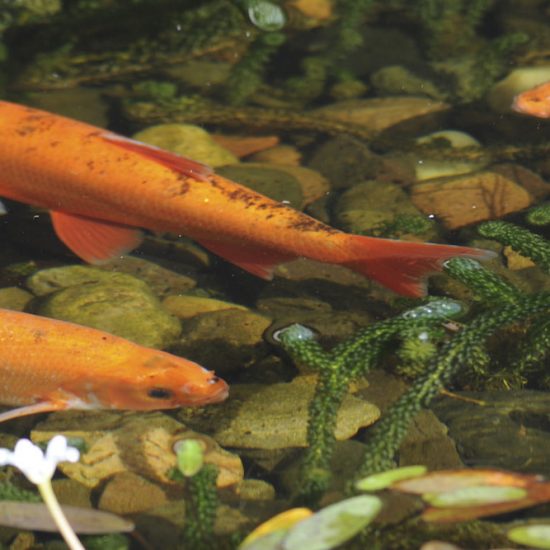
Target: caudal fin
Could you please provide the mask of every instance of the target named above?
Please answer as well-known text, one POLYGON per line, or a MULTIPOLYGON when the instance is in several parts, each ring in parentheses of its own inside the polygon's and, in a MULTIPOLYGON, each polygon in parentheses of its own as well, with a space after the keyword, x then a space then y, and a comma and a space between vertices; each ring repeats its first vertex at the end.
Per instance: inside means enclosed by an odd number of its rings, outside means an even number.
POLYGON ((446 260, 455 257, 466 257, 481 260, 486 260, 494 257, 495 253, 491 251, 469 247, 401 241, 353 235, 349 235, 352 254, 357 258, 342 263, 347 267, 368 277, 399 294, 411 297, 420 297, 426 294, 426 279, 430 274, 441 271, 446 260))

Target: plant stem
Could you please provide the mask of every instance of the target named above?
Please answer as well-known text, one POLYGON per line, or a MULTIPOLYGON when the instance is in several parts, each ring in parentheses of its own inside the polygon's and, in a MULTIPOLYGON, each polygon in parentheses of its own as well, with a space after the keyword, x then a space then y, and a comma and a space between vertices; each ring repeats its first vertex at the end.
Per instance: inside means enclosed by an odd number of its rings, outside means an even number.
POLYGON ((36 485, 53 519, 66 543, 71 550, 85 550, 84 546, 83 546, 70 525, 56 497, 51 484, 50 479, 36 485))

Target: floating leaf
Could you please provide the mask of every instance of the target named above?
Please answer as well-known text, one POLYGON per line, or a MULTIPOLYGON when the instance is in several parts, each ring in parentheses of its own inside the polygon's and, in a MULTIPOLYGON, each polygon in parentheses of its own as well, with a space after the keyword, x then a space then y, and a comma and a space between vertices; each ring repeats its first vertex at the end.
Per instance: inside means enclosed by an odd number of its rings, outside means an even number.
POLYGON ((550 524, 531 524, 512 528, 507 533, 507 537, 514 542, 535 548, 546 549, 550 549, 550 524))
POLYGON ((527 496, 527 491, 521 488, 516 487, 490 486, 475 486, 462 488, 443 493, 428 493, 423 495, 423 499, 434 507, 446 508, 478 506, 520 500, 527 496))
POLYGON ((420 465, 414 465, 393 469, 366 477, 360 480, 355 483, 355 488, 362 491, 377 491, 389 487, 395 483, 395 482, 417 477, 424 475, 427 471, 427 467, 420 465))
MULTIPOLYGON (((0 525, 14 528, 52 532, 57 532, 58 529, 45 505, 41 503, 33 503, 13 501, 0 501, 0 525)), ((132 532, 135 525, 130 521, 111 513, 92 509, 72 506, 62 506, 63 510, 74 531, 81 534, 101 534, 115 532, 132 532)))
POLYGON ((432 472, 422 477, 411 479, 396 483, 392 488, 401 491, 415 494, 438 493, 447 492, 467 487, 484 485, 514 487, 526 487, 539 480, 536 476, 531 476, 496 470, 482 469, 464 469, 460 470, 447 470, 432 472))
POLYGON ((286 536, 281 546, 283 550, 328 550, 336 547, 355 536, 376 517, 381 508, 381 500, 375 496, 363 495, 350 498, 324 508, 309 518, 298 523, 286 536))
POLYGON ((429 522, 451 522, 466 521, 474 519, 508 512, 528 507, 540 503, 550 501, 550 484, 538 476, 519 474, 499 470, 481 469, 464 469, 433 472, 418 478, 398 482, 393 485, 392 489, 415 494, 423 494, 432 493, 433 495, 452 492, 470 487, 488 486, 493 488, 504 487, 506 491, 512 488, 518 488, 526 490, 523 496, 515 499, 493 502, 487 502, 475 505, 471 503, 461 507, 447 507, 443 508, 433 507, 427 508, 422 515, 422 519, 429 522))
POLYGON ((309 508, 293 508, 277 515, 264 522, 251 532, 244 540, 239 548, 242 550, 250 548, 249 544, 257 539, 261 538, 263 539, 266 535, 277 531, 280 532, 285 533, 297 523, 311 516, 313 513, 309 508))

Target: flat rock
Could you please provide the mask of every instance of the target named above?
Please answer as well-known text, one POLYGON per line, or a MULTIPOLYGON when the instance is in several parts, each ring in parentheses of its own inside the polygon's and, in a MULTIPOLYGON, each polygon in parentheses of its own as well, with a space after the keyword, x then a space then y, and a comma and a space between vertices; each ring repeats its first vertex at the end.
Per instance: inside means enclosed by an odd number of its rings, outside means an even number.
POLYGON ((550 464, 548 460, 548 450, 550 446, 550 431, 548 421, 548 411, 550 407, 550 393, 526 390, 474 392, 458 392, 459 396, 482 401, 483 405, 456 399, 444 398, 438 399, 431 407, 440 420, 448 426, 450 435, 454 440, 464 463, 470 467, 499 468, 525 473, 533 473, 545 476, 550 476, 550 464))
MULTIPOLYGON (((213 436, 221 445, 240 448, 278 449, 292 447, 307 447, 308 406, 315 391, 315 376, 299 376, 289 383, 278 383, 270 385, 249 384, 233 385, 230 399, 219 407, 209 409, 203 417, 200 412, 187 419, 184 411, 180 413, 190 425, 212 432, 213 436)), ((338 414, 335 436, 339 440, 350 439, 360 428, 368 426, 379 418, 378 407, 348 394, 343 402, 338 414)))
POLYGON ((107 411, 94 412, 88 411, 70 411, 59 414, 52 414, 32 432, 31 439, 37 443, 49 441, 55 434, 60 433, 69 438, 77 438, 83 440, 86 449, 77 463, 62 463, 58 466, 64 474, 90 488, 94 488, 115 474, 130 472, 154 482, 172 486, 178 483, 171 478, 170 473, 176 466, 175 444, 182 439, 197 439, 203 447, 205 455, 205 463, 213 464, 218 467, 217 485, 221 488, 233 485, 241 481, 244 475, 242 463, 239 457, 223 449, 209 436, 195 432, 168 415, 158 412, 140 414, 130 413, 118 413, 107 411))
MULTIPOLYGON (((434 100, 424 97, 397 96, 396 97, 344 100, 318 109, 313 112, 320 116, 363 126, 376 132, 380 132, 405 121, 417 118, 439 115, 449 110, 449 105, 443 102, 434 100)), ((423 122, 418 129, 424 128, 423 122)))
POLYGON ((260 163, 244 163, 224 166, 217 170, 218 174, 248 187, 275 200, 286 203, 298 209, 302 207, 304 199, 299 179, 293 174, 290 173, 288 167, 282 165, 276 168, 272 165, 260 163))
POLYGON ((523 209, 529 206, 533 201, 531 194, 523 187, 508 177, 492 171, 484 171, 471 174, 434 180, 412 186, 411 195, 413 204, 426 214, 435 215, 447 229, 455 229, 490 219, 500 218, 506 215, 523 209))
MULTIPOLYGON (((371 234, 385 227, 391 227, 395 222, 396 218, 404 216, 424 216, 421 212, 413 205, 408 194, 398 185, 386 182, 368 181, 357 185, 345 191, 339 198, 335 206, 336 220, 338 224, 348 232, 362 234, 371 234)), ((434 229, 428 224, 426 230, 416 237, 416 239, 428 240, 434 238, 435 234, 434 229)), ((400 234, 399 238, 406 239, 415 238, 415 234, 400 234)))
POLYGON ((183 330, 181 338, 171 346, 170 351, 192 360, 222 375, 230 371, 239 370, 251 365, 267 355, 270 351, 263 338, 263 333, 271 323, 271 319, 254 311, 243 309, 231 308, 203 313, 182 321, 183 330))
POLYGON ((169 501, 165 491, 160 487, 143 477, 131 472, 122 472, 114 475, 107 483, 98 501, 98 508, 118 514, 123 515, 141 512, 164 505, 169 501))
POLYGON ((165 298, 162 303, 166 310, 175 316, 181 319, 187 319, 203 313, 233 309, 237 309, 243 311, 247 311, 247 308, 241 305, 216 299, 206 297, 190 295, 170 295, 165 298))

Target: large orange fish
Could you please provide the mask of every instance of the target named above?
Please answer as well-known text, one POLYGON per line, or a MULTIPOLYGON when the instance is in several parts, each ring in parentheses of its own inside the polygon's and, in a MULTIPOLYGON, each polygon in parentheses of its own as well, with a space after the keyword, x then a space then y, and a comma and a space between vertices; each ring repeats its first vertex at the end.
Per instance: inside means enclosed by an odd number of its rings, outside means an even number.
POLYGON ((13 103, 0 102, 0 196, 49 209, 56 234, 70 249, 87 262, 96 263, 123 254, 138 246, 142 238, 139 228, 185 234, 215 253, 251 273, 269 280, 276 265, 301 257, 345 266, 376 280, 394 291, 407 296, 422 296, 425 292, 425 276, 441 269, 443 262, 451 257, 462 256, 484 259, 493 256, 490 252, 473 248, 405 242, 346 234, 293 209, 222 177, 200 163, 74 120, 13 103))
POLYGON ((207 404, 221 401, 227 397, 228 389, 225 382, 197 364, 161 351, 145 347, 95 329, 24 313, 0 309, 0 404, 18 407, 0 414, 0 422, 30 414, 68 409, 101 409, 155 410, 207 404))
POLYGON ((541 118, 550 118, 550 82, 546 82, 522 93, 515 97, 512 107, 515 111, 541 118))

